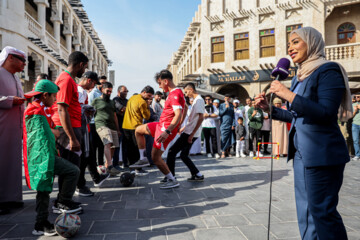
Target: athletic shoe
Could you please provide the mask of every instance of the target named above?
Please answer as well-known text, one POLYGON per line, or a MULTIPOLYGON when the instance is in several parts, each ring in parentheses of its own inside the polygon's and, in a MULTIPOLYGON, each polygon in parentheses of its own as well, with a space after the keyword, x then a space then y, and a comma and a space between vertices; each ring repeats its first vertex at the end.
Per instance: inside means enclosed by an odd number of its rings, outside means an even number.
POLYGON ((360 157, 359 156, 355 156, 350 160, 355 161, 359 161, 360 159, 360 157))
POLYGON ((107 170, 107 171, 111 176, 115 176, 121 173, 120 171, 113 166, 109 166, 107 170))
POLYGON ((135 175, 138 176, 146 176, 149 172, 143 169, 136 169, 135 171, 135 175))
POLYGON ((120 165, 117 165, 113 166, 114 168, 121 172, 124 172, 124 167, 123 169, 120 165))
POLYGON ((192 175, 191 178, 189 178, 186 180, 192 182, 197 181, 204 181, 204 175, 203 175, 200 177, 196 175, 192 175))
POLYGON ((270 152, 268 151, 264 151, 263 154, 266 155, 270 155, 270 152))
POLYGON ((239 158, 241 156, 238 154, 236 154, 236 157, 239 158))
POLYGON ((243 159, 244 158, 247 156, 242 152, 241 151, 240 155, 243 159))
POLYGON ((215 155, 216 160, 217 159, 221 158, 220 157, 220 156, 217 152, 215 155))
POLYGON ((94 195, 94 193, 86 186, 84 186, 84 187, 76 189, 75 194, 79 196, 89 197, 94 195))
POLYGON ((35 236, 41 236, 43 235, 48 236, 52 236, 57 235, 57 233, 54 228, 54 225, 50 223, 50 222, 46 220, 46 221, 38 223, 39 222, 35 223, 34 231, 33 229, 32 234, 35 236))
POLYGON ((81 207, 73 202, 71 201, 70 201, 66 203, 57 202, 56 204, 57 205, 53 207, 53 213, 61 214, 62 213, 78 213, 82 211, 82 207, 81 207))
POLYGON ((176 179, 175 180, 169 179, 159 187, 162 189, 168 189, 172 188, 179 187, 179 185, 180 185, 176 179))
POLYGON ((211 153, 208 153, 207 156, 208 158, 212 158, 213 157, 211 153))
POLYGON ((110 176, 110 174, 108 173, 104 175, 102 175, 104 174, 100 175, 100 179, 96 182, 94 182, 94 186, 97 187, 101 187, 101 186, 110 176))
POLYGON ((255 156, 262 157, 263 157, 263 154, 261 152, 257 152, 259 153, 255 156))
POLYGON ((254 157, 254 153, 251 151, 250 150, 249 157, 254 157))
POLYGON ((135 163, 129 166, 129 168, 140 168, 150 166, 150 164, 147 158, 143 158, 145 159, 141 159, 139 160, 135 163))
POLYGON ((161 181, 160 179, 160 183, 166 183, 167 181, 167 177, 165 176, 161 181))

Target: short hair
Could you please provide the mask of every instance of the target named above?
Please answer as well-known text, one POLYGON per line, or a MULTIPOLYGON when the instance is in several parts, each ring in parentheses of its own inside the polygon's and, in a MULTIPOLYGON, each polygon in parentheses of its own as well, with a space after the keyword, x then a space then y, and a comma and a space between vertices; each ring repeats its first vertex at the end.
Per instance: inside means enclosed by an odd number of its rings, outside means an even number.
POLYGON ((107 77, 105 75, 101 75, 103 76, 100 76, 99 80, 100 78, 100 80, 103 79, 107 80, 107 77))
POLYGON ((212 96, 210 95, 205 95, 205 98, 209 98, 212 99, 212 96))
POLYGON ((45 79, 49 80, 49 78, 48 74, 44 73, 40 73, 37 77, 39 77, 41 79, 45 79))
POLYGON ((163 93, 161 91, 157 91, 156 90, 155 95, 163 96, 163 93))
POLYGON ((246 100, 250 99, 251 101, 251 99, 252 98, 248 97, 244 100, 246 100))
POLYGON ((69 58, 68 65, 73 66, 74 66, 83 62, 84 63, 88 63, 88 61, 89 61, 87 56, 83 53, 79 51, 76 51, 72 52, 69 56, 69 58))
POLYGON ((148 85, 144 87, 141 92, 149 93, 154 94, 154 89, 150 86, 148 85))
POLYGON ((163 70, 162 70, 154 75, 156 76, 154 77, 156 82, 157 82, 159 78, 161 80, 166 79, 171 81, 173 80, 173 76, 171 72, 165 69, 163 70))
POLYGON ((127 87, 124 85, 120 85, 118 88, 118 92, 120 92, 123 87, 127 87))
POLYGON ((238 120, 243 120, 243 117, 238 117, 237 121, 238 120))
POLYGON ((102 89, 111 88, 113 88, 113 86, 111 82, 106 82, 102 84, 102 89))
POLYGON ((186 83, 184 87, 184 89, 188 87, 194 90, 195 92, 196 90, 195 84, 190 82, 191 83, 186 83))

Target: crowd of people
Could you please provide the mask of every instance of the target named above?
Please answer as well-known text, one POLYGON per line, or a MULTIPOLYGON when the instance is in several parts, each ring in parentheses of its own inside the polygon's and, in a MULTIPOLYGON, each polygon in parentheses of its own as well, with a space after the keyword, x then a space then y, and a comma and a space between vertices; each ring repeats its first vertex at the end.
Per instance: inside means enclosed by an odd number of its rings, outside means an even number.
MULTIPOLYGON (((127 171, 134 171, 135 176, 143 176, 147 174, 145 167, 156 166, 164 176, 160 181, 160 188, 167 189, 180 186, 175 174, 175 162, 178 155, 191 172, 188 181, 204 181, 205 177, 191 159, 192 148, 196 154, 203 148, 208 158, 245 157, 261 157, 265 155, 282 156, 291 155, 289 159, 295 158, 296 171, 303 171, 297 159, 308 159, 306 154, 300 156, 297 142, 293 143, 293 139, 310 138, 307 134, 301 135, 303 130, 307 132, 308 124, 318 121, 314 118, 329 114, 298 94, 299 89, 292 87, 293 92, 284 88, 275 81, 269 90, 279 96, 272 101, 274 119, 271 120, 266 96, 263 92, 254 99, 246 98, 244 105, 237 97, 226 94, 223 99, 213 99, 211 95, 201 96, 193 83, 187 83, 182 90, 174 85, 172 73, 167 70, 162 70, 155 75, 155 82, 164 92, 156 91, 149 85, 143 87, 139 94, 135 94, 128 99, 128 89, 124 84, 117 88, 117 97, 110 99, 115 86, 104 76, 99 77, 96 72, 86 71, 89 59, 82 52, 76 51, 70 54, 67 69, 58 76, 54 84, 45 73, 39 75, 32 91, 24 94, 19 79, 15 73, 22 71, 26 63, 26 53, 11 47, 5 47, 0 55, 0 79, 3 86, 0 90, 0 123, 1 143, 0 154, 4 160, 0 160, 0 214, 7 214, 11 208, 22 207, 22 165, 20 160, 24 158, 25 177, 28 187, 37 191, 36 202, 36 220, 33 235, 55 235, 54 226, 48 221, 50 197, 53 187, 54 177, 58 176, 58 194, 52 205, 53 213, 78 213, 83 211, 80 203, 72 200, 74 194, 89 197, 94 195, 85 179, 85 172, 87 167, 95 187, 99 187, 111 176, 115 176, 127 171), (304 109, 307 102, 307 109, 317 111, 307 123, 307 113, 304 109), (305 119, 296 126, 288 124, 295 119, 305 119), (296 109, 297 115, 287 110, 289 108, 296 109), (292 104, 284 105, 283 99, 292 104), (295 136, 290 134, 296 130, 295 136)), ((345 139, 352 135, 354 146, 354 160, 360 160, 359 134, 360 130, 360 95, 356 95, 353 104, 352 123, 348 121, 343 132, 345 139), (351 134, 346 129, 352 129, 351 134)), ((343 79, 339 77, 339 91, 343 89, 343 79)), ((297 35, 293 34, 291 42, 295 45, 297 35)), ((306 34, 299 31, 301 38, 306 40, 306 34)), ((309 151, 314 150, 315 142, 309 151)), ((338 122, 342 127, 345 122, 338 122)), ((314 41, 307 39, 307 43, 314 41)))

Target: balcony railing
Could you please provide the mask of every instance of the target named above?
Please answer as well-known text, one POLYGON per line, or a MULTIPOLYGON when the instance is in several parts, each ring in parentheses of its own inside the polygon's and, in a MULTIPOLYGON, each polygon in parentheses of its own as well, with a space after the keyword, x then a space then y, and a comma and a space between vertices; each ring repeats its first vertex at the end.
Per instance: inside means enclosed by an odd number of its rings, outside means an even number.
POLYGON ((341 60, 356 59, 360 59, 360 43, 354 43, 352 44, 347 44, 335 45, 327 46, 325 47, 326 59, 332 61, 341 60))
POLYGON ((46 32, 47 44, 49 47, 56 51, 58 50, 57 43, 56 39, 48 32, 46 32))
POLYGON ((61 44, 60 50, 60 54, 61 58, 62 58, 67 61, 68 61, 69 53, 67 49, 62 45, 61 44))
POLYGON ((39 38, 41 38, 41 30, 42 28, 40 24, 31 16, 26 12, 25 13, 25 18, 27 22, 28 28, 33 34, 39 38))

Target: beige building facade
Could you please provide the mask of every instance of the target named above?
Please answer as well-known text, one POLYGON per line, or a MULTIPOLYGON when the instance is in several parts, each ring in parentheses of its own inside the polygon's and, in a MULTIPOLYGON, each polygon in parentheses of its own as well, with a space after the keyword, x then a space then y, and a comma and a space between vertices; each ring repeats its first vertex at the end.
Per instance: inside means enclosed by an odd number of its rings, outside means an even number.
POLYGON ((107 75, 108 71, 108 66, 112 62, 108 59, 106 50, 83 8, 80 0, 0 0, 0 48, 2 49, 6 46, 12 46, 25 52, 28 56, 27 65, 24 70, 19 76, 23 82, 25 92, 32 89, 36 76, 41 73, 47 73, 51 80, 55 80, 59 73, 66 68, 69 54, 74 51, 83 51, 89 58, 88 70, 96 72, 100 75, 107 75))
MULTIPOLYGON (((360 0, 225 0, 202 0, 179 48, 173 55, 168 66, 169 70, 173 72, 176 83, 180 86, 189 81, 197 82, 199 87, 210 92, 223 94, 229 93, 238 98, 244 103, 245 97, 252 96, 266 89, 272 79, 269 75, 279 59, 287 56, 287 43, 289 33, 294 29, 308 26, 312 26, 321 32, 325 38, 327 59, 340 62, 348 72, 351 81, 360 81, 360 72, 359 68, 360 58, 360 0)), ((292 63, 289 79, 295 75, 296 69, 292 63)))

